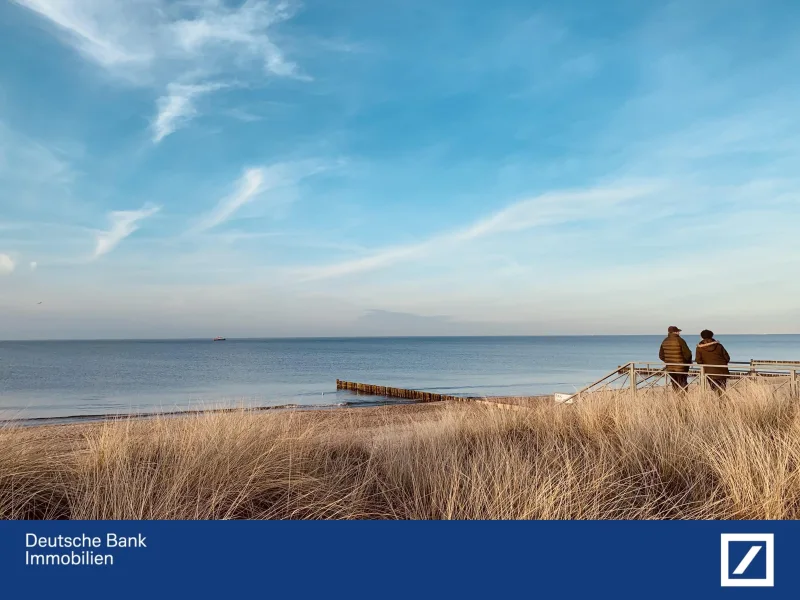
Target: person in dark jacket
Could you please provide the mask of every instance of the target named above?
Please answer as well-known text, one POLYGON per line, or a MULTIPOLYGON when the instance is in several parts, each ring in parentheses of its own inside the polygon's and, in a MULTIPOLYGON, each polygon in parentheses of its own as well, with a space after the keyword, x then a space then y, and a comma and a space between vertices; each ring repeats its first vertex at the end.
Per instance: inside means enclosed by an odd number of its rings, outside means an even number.
POLYGON ((669 374, 673 387, 677 390, 685 390, 688 385, 688 376, 689 366, 692 362, 692 353, 685 341, 680 335, 681 329, 675 326, 668 327, 668 336, 662 341, 659 353, 659 359, 667 364, 666 369, 669 374))
POLYGON ((705 365, 705 371, 712 386, 719 394, 725 389, 730 372, 727 365, 730 363, 730 356, 722 344, 715 340, 713 332, 706 329, 701 332, 701 340, 696 349, 696 355, 695 359, 697 364, 705 365))

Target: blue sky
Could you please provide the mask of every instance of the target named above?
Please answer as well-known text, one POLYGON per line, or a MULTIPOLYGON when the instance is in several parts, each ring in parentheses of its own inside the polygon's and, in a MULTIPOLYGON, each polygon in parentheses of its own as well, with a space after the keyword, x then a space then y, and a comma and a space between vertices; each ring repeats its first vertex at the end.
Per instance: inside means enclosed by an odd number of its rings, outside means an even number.
POLYGON ((787 1, 634 2, 399 1, 283 2, 227 0, 13 0, 0 6, 0 338, 633 333, 660 332, 673 323, 689 329, 760 333, 800 331, 800 187, 800 38, 800 4, 787 1))

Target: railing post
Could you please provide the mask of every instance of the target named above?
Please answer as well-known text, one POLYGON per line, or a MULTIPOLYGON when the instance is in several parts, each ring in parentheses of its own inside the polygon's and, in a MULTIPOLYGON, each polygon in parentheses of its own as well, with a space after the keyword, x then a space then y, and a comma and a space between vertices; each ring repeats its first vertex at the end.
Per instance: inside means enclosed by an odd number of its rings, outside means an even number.
POLYGON ((797 369, 791 369, 791 383, 790 387, 791 389, 791 393, 793 397, 800 397, 800 389, 798 386, 797 369))
POLYGON ((630 386, 632 393, 636 394, 637 385, 636 376, 636 372, 635 363, 631 362, 630 365, 630 374, 629 372, 630 380, 630 386))
POLYGON ((700 365, 701 389, 704 391, 708 390, 707 389, 707 380, 705 370, 705 365, 700 365))

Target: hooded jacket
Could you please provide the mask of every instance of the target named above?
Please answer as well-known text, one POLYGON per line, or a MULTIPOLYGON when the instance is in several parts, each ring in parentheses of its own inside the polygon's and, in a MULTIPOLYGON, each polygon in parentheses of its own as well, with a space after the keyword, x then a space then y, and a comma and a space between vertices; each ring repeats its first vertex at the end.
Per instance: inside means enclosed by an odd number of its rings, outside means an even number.
POLYGON ((714 339, 708 340, 701 340, 696 349, 696 363, 706 366, 705 372, 710 375, 718 374, 727 376, 730 372, 727 366, 730 361, 730 357, 723 345, 714 339), (720 367, 707 365, 721 365, 720 367))
POLYGON ((688 366, 666 366, 667 372, 685 373, 689 371, 689 365, 692 361, 692 353, 685 341, 676 333, 671 333, 662 342, 659 353, 659 358, 664 362, 670 364, 681 365, 685 364, 688 366))

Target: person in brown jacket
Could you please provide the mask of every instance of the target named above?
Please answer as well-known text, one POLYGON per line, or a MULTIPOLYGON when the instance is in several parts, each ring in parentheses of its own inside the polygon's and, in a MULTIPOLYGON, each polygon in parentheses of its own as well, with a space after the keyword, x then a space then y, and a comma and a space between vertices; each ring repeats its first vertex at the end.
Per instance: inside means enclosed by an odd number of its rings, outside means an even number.
POLYGON ((688 385, 688 376, 689 366, 692 362, 692 353, 685 341, 680 335, 681 329, 675 326, 668 327, 668 336, 662 341, 659 353, 659 359, 668 364, 666 369, 669 374, 673 387, 677 390, 685 390, 688 385))
POLYGON ((722 344, 715 340, 713 332, 709 330, 703 330, 701 333, 701 340, 696 349, 696 364, 705 365, 705 371, 712 386, 718 393, 722 393, 725 389, 730 372, 727 366, 730 361, 730 356, 722 344))

